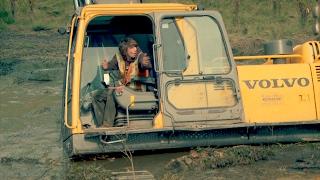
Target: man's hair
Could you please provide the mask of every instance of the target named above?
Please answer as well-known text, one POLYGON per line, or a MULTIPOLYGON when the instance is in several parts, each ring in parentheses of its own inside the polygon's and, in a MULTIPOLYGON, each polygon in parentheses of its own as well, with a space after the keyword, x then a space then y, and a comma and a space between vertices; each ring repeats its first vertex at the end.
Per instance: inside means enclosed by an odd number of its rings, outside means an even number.
POLYGON ((127 61, 128 56, 127 51, 128 48, 134 46, 138 47, 138 43, 132 38, 128 37, 124 39, 125 40, 120 41, 119 46, 119 50, 121 54, 125 61, 126 59, 127 61))

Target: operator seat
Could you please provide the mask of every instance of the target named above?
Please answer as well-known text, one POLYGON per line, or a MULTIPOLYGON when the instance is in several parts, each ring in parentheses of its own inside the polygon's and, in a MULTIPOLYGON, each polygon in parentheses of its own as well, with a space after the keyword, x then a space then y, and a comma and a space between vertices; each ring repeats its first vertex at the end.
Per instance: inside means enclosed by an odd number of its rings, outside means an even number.
MULTIPOLYGON (((123 126, 129 123, 128 120, 130 120, 130 127, 133 124, 137 124, 138 121, 142 122, 145 121, 143 127, 146 127, 146 123, 152 126, 152 121, 158 109, 158 100, 156 94, 156 89, 153 89, 153 91, 137 91, 130 88, 126 86, 121 94, 114 93, 114 98, 117 105, 117 114, 114 121, 114 126, 123 126)), ((131 79, 135 81, 138 81, 143 84, 154 84, 154 79, 149 77, 147 78, 131 79)))
POLYGON ((121 108, 125 109, 129 108, 129 110, 134 111, 152 110, 157 108, 157 100, 155 96, 154 92, 146 91, 147 92, 140 91, 136 91, 128 87, 124 87, 124 89, 122 93, 120 94, 116 94, 115 97, 116 102, 121 108))

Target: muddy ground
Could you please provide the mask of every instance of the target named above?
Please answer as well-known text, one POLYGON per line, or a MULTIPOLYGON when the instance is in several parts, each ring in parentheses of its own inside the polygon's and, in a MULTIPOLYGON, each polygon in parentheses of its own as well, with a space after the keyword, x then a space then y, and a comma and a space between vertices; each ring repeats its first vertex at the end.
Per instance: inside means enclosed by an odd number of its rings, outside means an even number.
MULTIPOLYGON (((66 37, 50 31, 31 32, 1 31, 0 36, 0 137, 0 169, 1 179, 110 179, 114 171, 131 171, 130 161, 125 157, 107 158, 100 160, 93 159, 84 161, 72 162, 63 156, 60 138, 61 103, 63 74, 66 50, 66 37)), ((135 170, 145 170, 149 172, 157 179, 320 179, 320 143, 298 143, 296 144, 286 144, 251 146, 243 146, 212 148, 196 148, 192 150, 170 151, 154 153, 134 155, 133 160, 135 170)))

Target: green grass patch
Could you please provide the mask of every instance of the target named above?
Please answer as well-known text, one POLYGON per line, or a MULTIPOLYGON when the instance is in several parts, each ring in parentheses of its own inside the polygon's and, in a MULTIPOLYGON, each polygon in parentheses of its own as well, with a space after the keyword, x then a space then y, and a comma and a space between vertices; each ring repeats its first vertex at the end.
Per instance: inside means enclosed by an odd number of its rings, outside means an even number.
POLYGON ((15 21, 12 17, 8 11, 4 10, 0 10, 0 19, 3 23, 8 24, 13 24, 15 21))

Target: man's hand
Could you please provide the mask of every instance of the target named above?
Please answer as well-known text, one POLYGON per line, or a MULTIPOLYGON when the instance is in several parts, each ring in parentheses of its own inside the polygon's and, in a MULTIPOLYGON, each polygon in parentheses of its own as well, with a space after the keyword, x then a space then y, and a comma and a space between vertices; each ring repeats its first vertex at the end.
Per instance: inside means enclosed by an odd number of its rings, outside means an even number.
POLYGON ((104 70, 107 70, 109 66, 108 59, 106 58, 103 60, 101 65, 104 70))
POLYGON ((141 67, 147 68, 151 68, 151 64, 150 57, 146 54, 148 53, 143 53, 141 62, 139 63, 141 63, 141 67))
POLYGON ((116 94, 117 93, 123 93, 124 87, 122 84, 121 86, 119 86, 115 87, 116 94))

